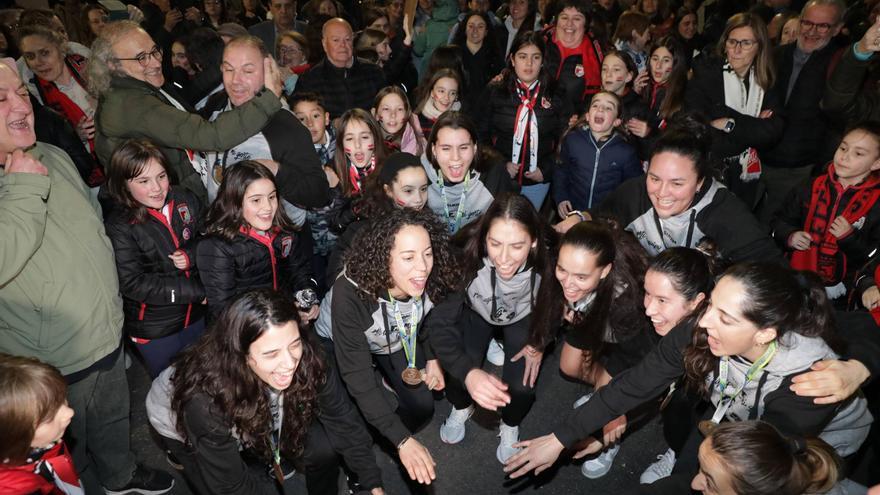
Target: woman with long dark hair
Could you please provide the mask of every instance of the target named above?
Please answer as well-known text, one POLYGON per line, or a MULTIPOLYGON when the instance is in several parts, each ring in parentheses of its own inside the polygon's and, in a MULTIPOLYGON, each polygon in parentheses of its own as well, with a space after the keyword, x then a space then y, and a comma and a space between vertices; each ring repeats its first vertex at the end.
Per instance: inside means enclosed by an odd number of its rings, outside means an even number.
POLYGON ((372 441, 332 366, 328 366, 322 351, 311 332, 305 331, 294 304, 282 294, 267 288, 242 294, 231 301, 205 335, 154 381, 147 398, 147 409, 150 420, 169 448, 185 467, 185 476, 200 494, 274 494, 287 485, 293 468, 304 469, 309 494, 337 494, 338 464, 337 453, 342 455, 348 467, 358 475, 359 482, 374 495, 383 493, 380 473, 371 449, 372 441))
POLYGON ((503 53, 498 49, 496 37, 492 35, 493 24, 487 13, 479 11, 471 11, 463 15, 453 39, 452 43, 460 49, 463 65, 466 72, 462 94, 466 97, 463 106, 468 109, 477 108, 484 89, 492 78, 499 74, 505 65, 503 53))
POLYGON ((548 277, 552 268, 547 252, 547 228, 527 199, 515 193, 506 193, 497 197, 481 218, 461 231, 457 237, 464 243, 462 260, 465 284, 464 306, 456 324, 439 329, 431 334, 431 343, 449 377, 446 396, 454 407, 440 430, 441 441, 452 444, 460 442, 465 436, 465 423, 473 413, 475 401, 492 409, 501 408, 500 443, 495 454, 501 464, 517 451, 513 446, 518 440, 519 425, 528 413, 535 398, 535 386, 545 347, 551 338, 549 329, 531 323, 539 288, 548 277), (482 362, 492 336, 497 331, 503 336, 504 358, 501 380, 481 370, 482 362))
POLYGON ((532 203, 536 209, 540 209, 549 191, 558 140, 567 127, 568 120, 574 112, 561 92, 555 91, 556 85, 550 77, 544 65, 544 59, 546 48, 544 38, 538 33, 529 31, 518 34, 512 43, 507 66, 508 70, 502 80, 489 86, 488 93, 483 95, 482 104, 477 119, 481 143, 492 144, 506 158, 508 174, 521 186, 522 192, 532 203))
POLYGON ((396 448, 401 462, 412 480, 429 485, 435 477, 435 464, 429 451, 412 435, 431 420, 434 406, 432 391, 445 388, 443 372, 426 339, 437 327, 452 324, 442 303, 459 284, 459 270, 448 246, 448 233, 430 212, 400 207, 375 218, 355 236, 353 243, 358 249, 349 249, 345 257, 344 273, 333 285, 330 304, 333 347, 339 370, 349 392, 369 424, 396 448), (383 382, 396 396, 396 410, 384 395, 383 382))
MULTIPOLYGON (((509 461, 507 469, 517 476, 536 468, 543 470, 554 462, 565 446, 572 446, 613 418, 661 392, 679 377, 684 376, 687 384, 711 404, 699 425, 702 432, 707 433, 717 424, 756 418, 766 421, 789 435, 818 436, 831 444, 841 457, 855 453, 866 437, 872 420, 863 397, 854 394, 840 403, 816 403, 810 398, 798 396, 790 387, 794 376, 810 369, 816 361, 838 357, 832 346, 835 340, 833 313, 818 276, 807 272, 797 272, 777 264, 751 262, 734 265, 723 274, 712 292, 710 303, 700 317, 677 325, 644 360, 611 384, 603 388, 565 424, 555 428, 553 434, 523 443, 525 450, 509 461)), ((695 431, 689 438, 671 476, 652 485, 651 493, 674 493, 687 488, 698 467, 696 460, 699 436, 695 431)))

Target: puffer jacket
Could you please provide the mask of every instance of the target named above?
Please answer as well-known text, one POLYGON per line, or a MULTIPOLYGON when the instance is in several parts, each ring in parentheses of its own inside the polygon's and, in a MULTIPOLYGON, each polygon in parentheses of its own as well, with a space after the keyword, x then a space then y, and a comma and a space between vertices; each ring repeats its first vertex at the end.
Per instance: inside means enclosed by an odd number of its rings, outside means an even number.
POLYGON ((568 133, 563 140, 559 163, 555 169, 553 179, 553 195, 557 204, 568 200, 575 210, 585 210, 601 203, 604 198, 627 179, 638 176, 643 173, 635 148, 616 132, 603 141, 597 142, 590 131, 585 125, 568 133))
POLYGON ((101 96, 95 120, 96 128, 96 152, 100 163, 107 169, 113 151, 126 140, 134 138, 149 139, 157 145, 168 160, 173 184, 178 184, 194 193, 200 201, 207 204, 207 192, 200 172, 195 170, 187 152, 204 151, 220 151, 229 149, 257 133, 268 123, 271 116, 281 108, 280 100, 271 91, 263 90, 249 102, 223 115, 211 123, 196 114, 176 108, 160 90, 145 82, 128 77, 114 77, 111 81, 110 89, 101 96))
POLYGON ((311 266, 312 244, 310 235, 302 235, 298 232, 287 232, 276 228, 266 236, 262 236, 252 229, 244 228, 230 241, 217 234, 210 234, 199 242, 196 251, 197 264, 207 296, 210 317, 216 317, 233 297, 253 289, 268 288, 284 291, 291 296, 302 290, 316 288, 311 266))
POLYGON ((202 210, 201 205, 190 192, 182 189, 170 189, 166 203, 171 217, 170 223, 163 213, 156 210, 149 210, 144 222, 131 221, 127 210, 117 208, 105 222, 107 233, 113 243, 125 317, 125 326, 128 336, 143 339, 153 339, 171 335, 201 318, 205 309, 201 303, 205 297, 205 292, 195 267, 195 246, 202 210), (184 253, 189 262, 188 270, 178 270, 168 256, 179 249, 184 253))
POLYGON ((580 50, 568 56, 563 59, 561 50, 555 39, 555 26, 550 26, 544 32, 546 43, 546 50, 544 62, 547 71, 559 84, 563 88, 568 99, 573 113, 581 114, 592 96, 594 94, 601 90, 601 69, 603 54, 600 43, 588 32, 584 34, 583 47, 583 52, 587 54, 588 60, 584 61, 580 50))

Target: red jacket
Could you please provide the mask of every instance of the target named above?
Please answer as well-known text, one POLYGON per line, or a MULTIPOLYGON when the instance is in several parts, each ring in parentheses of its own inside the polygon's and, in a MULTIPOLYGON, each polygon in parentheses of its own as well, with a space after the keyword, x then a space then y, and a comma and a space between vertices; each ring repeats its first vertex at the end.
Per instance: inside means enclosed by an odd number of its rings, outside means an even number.
POLYGON ((26 464, 18 466, 9 466, 5 464, 0 464, 0 495, 30 495, 34 494, 47 495, 83 495, 84 491, 80 483, 69 451, 64 442, 60 441, 48 450, 43 452, 26 464))

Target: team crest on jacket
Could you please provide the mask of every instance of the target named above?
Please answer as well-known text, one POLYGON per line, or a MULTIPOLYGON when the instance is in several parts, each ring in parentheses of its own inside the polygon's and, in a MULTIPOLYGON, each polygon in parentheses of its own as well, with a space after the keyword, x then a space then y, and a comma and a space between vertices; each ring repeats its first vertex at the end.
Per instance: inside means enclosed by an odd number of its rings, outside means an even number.
POLYGON ((580 78, 584 77, 585 72, 584 67, 582 64, 577 64, 574 69, 574 73, 576 77, 580 78))
POLYGON ((183 223, 187 224, 191 223, 192 219, 190 211, 186 203, 181 203, 177 208, 179 214, 183 222, 183 223))
POLYGON ((546 97, 542 97, 541 102, 541 104, 542 108, 546 109, 550 109, 551 107, 551 102, 546 97))
POLYGON ((184 228, 182 232, 182 235, 183 239, 188 241, 191 237, 191 232, 189 228, 184 228))
POLYGON ((290 253, 292 245, 292 241, 293 241, 292 237, 288 235, 282 238, 281 245, 282 257, 287 257, 290 253))

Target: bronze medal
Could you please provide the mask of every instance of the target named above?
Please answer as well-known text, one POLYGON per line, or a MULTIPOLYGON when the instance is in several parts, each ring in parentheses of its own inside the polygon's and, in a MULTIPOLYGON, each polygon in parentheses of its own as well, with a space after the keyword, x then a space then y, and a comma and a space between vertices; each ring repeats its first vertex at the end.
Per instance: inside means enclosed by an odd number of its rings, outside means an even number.
POLYGON ((272 469, 277 481, 279 482, 279 484, 283 486, 285 480, 283 472, 278 462, 273 462, 273 469, 272 469))
POLYGON ((403 370, 401 374, 402 379, 406 384, 411 386, 415 386, 419 385, 422 381, 422 376, 420 372, 417 368, 408 367, 403 370))
POLYGON ((710 420, 703 420, 698 423, 698 429, 705 437, 709 437, 718 425, 714 422, 710 420))

